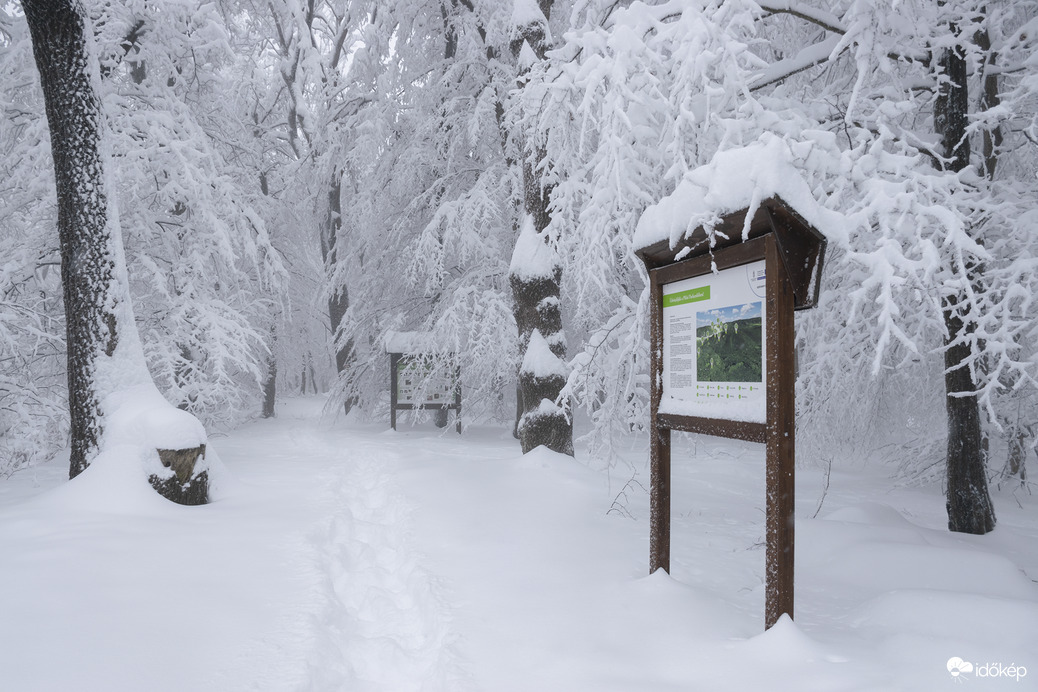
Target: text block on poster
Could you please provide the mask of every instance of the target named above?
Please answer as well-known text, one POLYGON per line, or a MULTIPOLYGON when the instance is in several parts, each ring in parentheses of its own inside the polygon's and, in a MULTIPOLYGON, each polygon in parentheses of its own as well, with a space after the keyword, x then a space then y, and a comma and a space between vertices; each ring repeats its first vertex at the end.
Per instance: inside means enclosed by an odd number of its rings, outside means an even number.
POLYGON ((396 383, 397 387, 396 404, 419 406, 444 406, 454 403, 457 389, 456 377, 442 374, 433 376, 434 369, 432 360, 418 356, 402 356, 396 363, 397 372, 396 383))

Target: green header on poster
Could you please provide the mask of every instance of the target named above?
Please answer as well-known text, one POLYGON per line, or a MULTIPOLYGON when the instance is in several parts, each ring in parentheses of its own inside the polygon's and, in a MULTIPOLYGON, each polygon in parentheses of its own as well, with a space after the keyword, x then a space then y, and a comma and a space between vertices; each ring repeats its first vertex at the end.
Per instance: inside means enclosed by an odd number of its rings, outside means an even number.
POLYGON ((663 295, 663 308, 672 307, 689 303, 702 301, 710 299, 710 285, 689 290, 663 295))

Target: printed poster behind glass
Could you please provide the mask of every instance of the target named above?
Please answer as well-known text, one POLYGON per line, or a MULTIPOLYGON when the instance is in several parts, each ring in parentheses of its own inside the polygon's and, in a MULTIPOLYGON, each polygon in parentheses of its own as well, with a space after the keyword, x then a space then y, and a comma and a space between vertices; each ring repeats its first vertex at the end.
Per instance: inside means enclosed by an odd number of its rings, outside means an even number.
POLYGON ((706 418, 765 423, 766 419, 766 307, 765 262, 762 260, 662 285, 663 329, 662 397, 659 407, 660 413, 706 418))

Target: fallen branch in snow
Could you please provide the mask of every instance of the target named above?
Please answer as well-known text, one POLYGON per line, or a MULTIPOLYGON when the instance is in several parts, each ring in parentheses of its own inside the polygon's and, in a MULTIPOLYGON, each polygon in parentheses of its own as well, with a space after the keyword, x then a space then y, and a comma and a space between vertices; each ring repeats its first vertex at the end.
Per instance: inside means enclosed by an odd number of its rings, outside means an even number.
POLYGON ((832 464, 832 457, 829 457, 827 461, 827 467, 825 475, 825 479, 821 496, 815 512, 812 516, 812 519, 817 518, 824 503, 830 484, 832 464))
POLYGON ((620 490, 614 498, 609 509, 606 513, 607 515, 615 513, 625 518, 632 519, 637 518, 627 509, 627 503, 629 500, 628 491, 633 489, 635 486, 643 492, 647 492, 646 488, 637 479, 637 470, 635 470, 630 478, 620 490))

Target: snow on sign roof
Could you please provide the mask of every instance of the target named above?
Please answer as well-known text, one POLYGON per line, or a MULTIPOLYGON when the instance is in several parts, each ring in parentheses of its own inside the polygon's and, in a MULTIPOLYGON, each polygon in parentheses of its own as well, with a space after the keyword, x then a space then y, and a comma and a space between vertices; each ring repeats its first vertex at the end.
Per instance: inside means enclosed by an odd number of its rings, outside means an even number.
POLYGON ((794 164, 794 154, 783 140, 767 135, 751 146, 718 153, 712 162, 689 173, 672 194, 646 210, 639 222, 635 237, 636 252, 649 268, 660 267, 774 232, 795 295, 794 304, 797 310, 813 307, 818 299, 822 264, 829 234, 818 231, 819 226, 837 234, 842 232, 839 214, 826 209, 816 202, 807 183, 794 164))
MULTIPOLYGON (((785 141, 775 136, 766 135, 749 146, 717 153, 711 162, 688 173, 672 193, 646 210, 639 221, 634 237, 634 248, 641 250, 666 242, 672 250, 690 239, 697 229, 717 230, 722 217, 743 210, 747 211, 741 233, 741 238, 729 238, 733 241, 749 239, 750 224, 762 202, 770 198, 780 198, 808 224, 826 237, 839 234, 839 215, 819 205, 796 164, 796 156, 785 141)), ((718 239, 709 238, 711 248, 718 239)))
POLYGON ((397 353, 409 355, 434 354, 443 351, 437 344, 432 332, 416 331, 387 331, 384 338, 386 353, 397 353))

